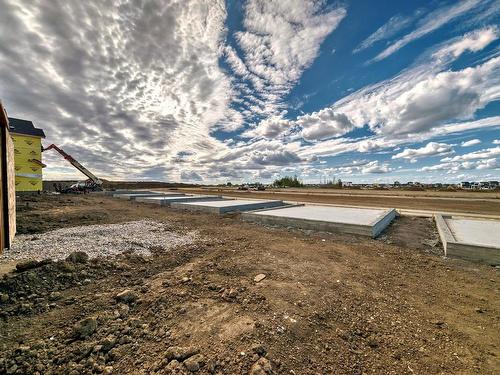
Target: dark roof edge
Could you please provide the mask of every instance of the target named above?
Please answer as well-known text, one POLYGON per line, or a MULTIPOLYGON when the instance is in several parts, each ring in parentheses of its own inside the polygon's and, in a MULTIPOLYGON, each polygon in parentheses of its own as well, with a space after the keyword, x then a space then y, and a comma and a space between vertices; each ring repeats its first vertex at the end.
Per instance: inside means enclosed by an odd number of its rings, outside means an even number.
POLYGON ((10 117, 8 117, 9 123, 10 132, 13 133, 38 137, 45 138, 45 134, 43 130, 35 127, 32 121, 26 120, 10 117))

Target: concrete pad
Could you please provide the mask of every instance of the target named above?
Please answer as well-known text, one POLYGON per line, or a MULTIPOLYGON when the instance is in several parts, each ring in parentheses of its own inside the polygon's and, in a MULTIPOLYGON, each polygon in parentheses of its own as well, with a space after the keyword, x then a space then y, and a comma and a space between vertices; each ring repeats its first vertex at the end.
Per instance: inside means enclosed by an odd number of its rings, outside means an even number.
POLYGON ((112 196, 116 194, 125 194, 144 193, 151 193, 151 191, 147 190, 134 190, 122 189, 119 189, 115 190, 103 191, 102 193, 107 196, 112 196))
POLYGON ((242 215, 243 220, 267 224, 297 227, 297 228, 331 232, 336 232, 356 234, 369 236, 374 238, 387 227, 396 216, 396 210, 392 209, 376 209, 343 207, 312 205, 296 205, 287 207, 246 213, 242 215))
POLYGON ((435 219, 438 230, 445 252, 445 256, 458 258, 487 263, 493 265, 500 265, 500 221, 494 220, 487 220, 457 217, 453 216, 435 215, 435 219))
POLYGON ((176 203, 172 203, 171 207, 179 209, 182 209, 194 211, 200 211, 220 214, 232 212, 238 212, 283 206, 283 202, 279 200, 242 200, 239 199, 235 200, 223 200, 207 202, 196 202, 176 203))
POLYGON ((147 193, 143 193, 121 194, 114 194, 113 197, 116 198, 128 200, 134 200, 138 198, 145 197, 164 197, 179 196, 183 196, 186 194, 180 193, 179 193, 157 192, 145 192, 147 193))
POLYGON ((162 205, 170 206, 174 202, 193 202, 202 201, 200 202, 210 201, 223 200, 222 196, 208 195, 204 196, 167 196, 169 197, 162 196, 144 197, 136 198, 136 201, 142 203, 146 203, 162 205))

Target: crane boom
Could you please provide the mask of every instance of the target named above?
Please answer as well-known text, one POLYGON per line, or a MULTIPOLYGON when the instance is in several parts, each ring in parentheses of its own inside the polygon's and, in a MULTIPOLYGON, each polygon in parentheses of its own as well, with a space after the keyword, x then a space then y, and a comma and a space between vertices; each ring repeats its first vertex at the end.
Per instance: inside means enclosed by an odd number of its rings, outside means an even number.
POLYGON ((60 148, 54 144, 52 144, 46 148, 42 148, 42 152, 45 151, 52 149, 56 150, 57 152, 63 156, 65 160, 66 160, 70 163, 77 169, 90 179, 91 181, 97 185, 102 185, 102 181, 93 174, 76 160, 71 156, 65 152, 60 148))

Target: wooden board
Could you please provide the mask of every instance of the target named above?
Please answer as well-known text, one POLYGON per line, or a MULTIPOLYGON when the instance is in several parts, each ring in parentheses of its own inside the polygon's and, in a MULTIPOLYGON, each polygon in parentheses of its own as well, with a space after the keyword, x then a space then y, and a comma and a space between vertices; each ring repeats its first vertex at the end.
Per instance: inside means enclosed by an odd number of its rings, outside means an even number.
POLYGON ((9 240, 9 244, 11 244, 13 240, 17 230, 16 225, 16 201, 15 180, 14 145, 12 139, 8 133, 6 145, 7 147, 7 185, 8 191, 7 195, 8 205, 8 210, 9 240))
POLYGON ((14 155, 14 145, 10 135, 8 118, 5 109, 0 101, 0 155, 1 159, 0 168, 0 206, 1 210, 0 219, 0 254, 5 248, 9 248, 15 235, 16 229, 16 209, 14 155))

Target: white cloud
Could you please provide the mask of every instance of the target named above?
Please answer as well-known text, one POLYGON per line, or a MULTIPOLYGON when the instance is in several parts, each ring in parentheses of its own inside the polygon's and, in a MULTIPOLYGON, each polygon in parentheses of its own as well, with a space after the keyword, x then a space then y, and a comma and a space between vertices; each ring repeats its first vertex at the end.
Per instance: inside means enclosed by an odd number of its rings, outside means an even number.
POLYGON ((477 151, 466 154, 456 156, 451 158, 450 157, 442 159, 441 161, 444 162, 468 161, 472 160, 481 159, 488 159, 494 157, 500 156, 500 147, 493 147, 495 148, 490 148, 477 151))
POLYGON ((374 44, 380 41, 390 38, 411 24, 415 18, 420 12, 418 11, 413 15, 408 17, 404 17, 400 15, 395 16, 391 17, 387 23, 383 25, 372 34, 366 39, 355 49, 354 49, 353 53, 357 53, 365 49, 370 47, 374 44))
POLYGON ((323 169, 318 171, 313 169, 312 173, 326 175, 338 174, 343 175, 356 175, 379 174, 388 173, 394 171, 387 162, 386 164, 376 160, 372 161, 364 160, 356 160, 351 163, 323 169))
POLYGON ((413 160, 422 157, 426 157, 431 156, 448 154, 454 151, 452 145, 446 144, 444 143, 430 142, 425 146, 418 149, 414 149, 408 148, 401 152, 392 156, 392 159, 400 159, 400 158, 413 160))
POLYGON ((449 6, 438 9, 430 13, 422 19, 418 27, 412 32, 407 34, 392 44, 375 57, 373 61, 379 61, 386 58, 400 49, 409 43, 422 37, 436 30, 444 25, 469 11, 480 4, 480 0, 465 0, 449 6))
POLYGON ((491 26, 471 32, 466 34, 455 42, 450 44, 434 53, 432 56, 438 59, 443 59, 449 56, 456 58, 467 51, 474 52, 480 51, 492 42, 498 39, 499 35, 498 29, 496 26, 491 26))
POLYGON ((387 173, 393 171, 394 169, 390 167, 388 163, 382 163, 382 164, 378 161, 372 161, 361 168, 361 173, 366 174, 371 174, 375 173, 378 174, 383 173, 387 173))
POLYGON ((473 121, 454 123, 434 127, 424 132, 401 137, 395 137, 375 136, 365 139, 342 138, 332 139, 317 143, 311 146, 305 146, 300 150, 299 154, 303 156, 333 156, 355 151, 365 153, 391 148, 395 151, 399 149, 398 145, 415 143, 419 143, 434 137, 474 131, 481 129, 500 127, 500 116, 495 116, 473 121))
POLYGON ((311 140, 320 140, 343 134, 352 129, 353 126, 347 116, 341 113, 336 113, 330 108, 326 108, 322 110, 309 115, 305 115, 298 118, 295 123, 301 127, 302 127, 302 135, 304 139, 311 140))
POLYGON ((442 171, 440 170, 448 171, 448 173, 454 173, 458 171, 465 170, 476 170, 495 169, 499 167, 498 159, 494 158, 490 158, 492 159, 487 159, 475 161, 455 162, 447 162, 431 166, 427 166, 420 169, 424 172, 435 171, 442 171))
MULTIPOLYGON (((248 94, 239 104, 246 108, 245 117, 258 116, 277 116, 286 105, 282 101, 283 96, 287 94, 300 77, 305 69, 312 63, 319 53, 320 46, 326 36, 332 32, 346 15, 346 11, 343 7, 330 8, 324 8, 324 3, 310 0, 271 1, 263 0, 250 0, 245 4, 243 24, 244 31, 237 32, 235 36, 242 55, 238 56, 234 48, 228 47, 225 51, 229 65, 236 74, 250 81, 250 87, 245 83, 235 83, 235 89, 248 94)), ((256 133, 261 134, 266 132, 257 129, 256 133)))
MULTIPOLYGON (((130 179, 148 177, 154 172, 157 178, 178 179, 180 171, 167 168, 169 159, 179 152, 191 150, 201 155, 209 149, 213 152, 224 148, 223 144, 210 136, 210 132, 216 123, 231 113, 228 109, 232 93, 229 79, 219 66, 220 45, 225 36, 224 23, 226 16, 224 0, 153 0, 146 2, 104 2, 99 1, 65 2, 63 7, 59 2, 36 0, 24 3, 7 0, 2 2, 0 17, 0 75, 2 79, 2 98, 11 116, 35 120, 35 125, 44 129, 49 143, 57 143, 99 176, 130 179)), ((58 167, 67 167, 64 161, 48 154, 49 167, 43 171, 46 177, 56 176, 58 167)))
POLYGON ((255 128, 251 128, 246 131, 241 135, 244 137, 259 137, 274 138, 279 136, 285 133, 291 129, 290 121, 284 119, 280 116, 272 116, 265 119, 258 124, 255 128))
POLYGON ((461 145, 463 147, 468 147, 479 144, 482 142, 478 139, 470 139, 472 140, 462 142, 461 145))
MULTIPOLYGON (((451 121, 472 119, 477 110, 500 98, 500 56, 488 59, 482 64, 456 71, 446 70, 452 60, 443 58, 438 60, 431 56, 430 60, 405 71, 396 77, 362 89, 336 102, 330 107, 303 116, 298 119, 307 124, 307 120, 315 120, 325 114, 346 115, 341 127, 337 122, 325 122, 316 129, 319 134, 322 130, 326 135, 339 136, 346 134, 355 128, 360 128, 366 125, 377 135, 371 138, 383 136, 387 145, 407 143, 411 137, 415 139, 424 134, 428 137, 466 131, 471 129, 500 125, 500 116, 459 123, 450 123, 451 121)), ((456 39, 449 43, 442 45, 441 50, 447 49, 449 45, 457 43, 456 39)), ((338 150, 342 145, 335 144, 334 150, 338 150)), ((467 39, 471 36, 467 34, 462 39, 467 39)))
POLYGON ((342 104, 336 107, 338 111, 346 113, 358 127, 367 122, 375 132, 386 134, 404 134, 421 132, 429 129, 437 124, 455 119, 463 120, 472 118, 474 112, 500 96, 500 91, 497 86, 500 82, 500 58, 492 58, 483 64, 472 68, 467 68, 457 71, 448 71, 420 76, 403 75, 382 85, 373 91, 362 91, 352 96, 351 100, 344 100, 342 104))

